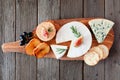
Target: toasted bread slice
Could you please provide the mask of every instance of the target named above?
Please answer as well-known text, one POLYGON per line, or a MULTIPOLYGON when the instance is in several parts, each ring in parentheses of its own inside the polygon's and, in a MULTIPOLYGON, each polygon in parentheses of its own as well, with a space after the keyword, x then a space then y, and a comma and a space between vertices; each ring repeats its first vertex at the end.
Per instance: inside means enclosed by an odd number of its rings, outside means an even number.
POLYGON ((85 63, 91 66, 92 66, 96 65, 99 61, 100 60, 99 56, 96 52, 92 51, 89 52, 84 55, 84 59, 85 63))
POLYGON ((95 51, 99 56, 100 60, 103 59, 103 50, 101 48, 97 47, 94 47, 89 50, 91 51, 95 51))
POLYGON ((98 47, 102 49, 103 53, 103 59, 107 58, 109 54, 109 50, 107 46, 103 45, 99 45, 98 47))

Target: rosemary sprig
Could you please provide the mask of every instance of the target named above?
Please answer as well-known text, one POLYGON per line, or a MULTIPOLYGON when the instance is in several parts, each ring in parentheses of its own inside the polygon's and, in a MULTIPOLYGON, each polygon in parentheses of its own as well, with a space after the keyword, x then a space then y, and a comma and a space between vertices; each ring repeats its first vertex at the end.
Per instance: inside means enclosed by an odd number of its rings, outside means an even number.
POLYGON ((59 53, 59 54, 63 53, 66 49, 58 48, 55 49, 58 51, 55 51, 59 53))
POLYGON ((73 26, 69 28, 71 29, 73 34, 74 34, 74 36, 78 38, 79 37, 81 36, 80 32, 78 32, 76 27, 73 26))

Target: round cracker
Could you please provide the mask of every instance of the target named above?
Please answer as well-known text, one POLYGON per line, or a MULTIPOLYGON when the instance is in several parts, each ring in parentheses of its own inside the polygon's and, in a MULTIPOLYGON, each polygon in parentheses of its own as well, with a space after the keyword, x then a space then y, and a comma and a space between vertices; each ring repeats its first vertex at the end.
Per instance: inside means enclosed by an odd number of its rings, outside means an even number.
POLYGON ((92 52, 93 51, 89 52, 84 55, 84 59, 85 63, 91 66, 92 66, 96 65, 99 61, 100 60, 99 55, 95 52, 94 51, 92 52))
POLYGON ((107 58, 109 54, 109 50, 107 46, 103 45, 99 45, 98 47, 102 49, 103 53, 103 59, 107 58))
POLYGON ((101 48, 97 47, 94 47, 89 50, 91 51, 95 51, 99 56, 100 60, 103 59, 103 50, 101 48))
POLYGON ((56 33, 55 23, 51 21, 46 21, 41 23, 37 26, 36 30, 36 34, 40 40, 45 41, 49 41, 54 38, 54 37, 56 33), (47 38, 43 36, 43 30, 47 31, 48 37, 47 38), (47 30, 51 29, 50 30, 50 31, 47 30))

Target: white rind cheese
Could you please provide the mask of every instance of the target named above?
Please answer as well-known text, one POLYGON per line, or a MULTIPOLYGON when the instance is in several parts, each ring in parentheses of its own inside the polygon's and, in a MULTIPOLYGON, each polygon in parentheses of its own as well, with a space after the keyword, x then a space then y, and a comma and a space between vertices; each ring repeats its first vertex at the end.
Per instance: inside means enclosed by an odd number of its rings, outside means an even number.
POLYGON ((68 52, 67 57, 72 58, 74 58, 79 57, 83 55, 90 49, 92 42, 92 38, 91 34, 89 30, 83 23, 77 21, 73 21, 71 22, 70 22, 62 26, 57 33, 56 38, 56 43, 60 43, 64 42, 71 41, 71 44, 68 52), (71 28, 72 26, 76 27, 78 32, 80 32, 83 37, 83 41, 81 45, 77 47, 74 47, 74 45, 75 41, 79 38, 75 37, 75 36, 72 31, 71 28))
POLYGON ((56 59, 60 59, 63 55, 64 57, 64 53, 65 54, 67 50, 67 46, 57 45, 51 45, 51 46, 53 52, 56 57, 56 59))
POLYGON ((106 19, 92 19, 94 20, 90 20, 89 23, 90 26, 98 42, 98 43, 102 43, 111 29, 113 27, 114 23, 114 22, 111 21, 106 19))

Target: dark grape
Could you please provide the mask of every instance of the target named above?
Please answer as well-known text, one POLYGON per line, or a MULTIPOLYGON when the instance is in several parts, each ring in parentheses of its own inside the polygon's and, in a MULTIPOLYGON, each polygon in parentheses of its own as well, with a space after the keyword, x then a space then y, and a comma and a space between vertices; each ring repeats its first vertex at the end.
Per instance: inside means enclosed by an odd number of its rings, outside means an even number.
POLYGON ((32 37, 33 35, 33 33, 31 32, 28 33, 28 38, 32 37))
POLYGON ((24 35, 20 35, 19 39, 22 40, 23 39, 22 36, 24 35))
POLYGON ((23 34, 26 40, 28 39, 28 33, 27 32, 23 32, 23 34))
POLYGON ((25 45, 25 41, 21 41, 20 43, 20 47, 21 46, 25 45))
POLYGON ((20 44, 21 46, 26 44, 27 43, 32 39, 33 33, 32 32, 26 33, 28 32, 23 32, 21 36, 20 34, 20 44))
POLYGON ((24 35, 23 35, 20 35, 20 40, 24 40, 25 42, 26 38, 24 35))
POLYGON ((27 36, 29 34, 26 32, 21 33, 25 36, 27 36))
POLYGON ((25 43, 28 43, 30 41, 29 38, 26 38, 25 43))

